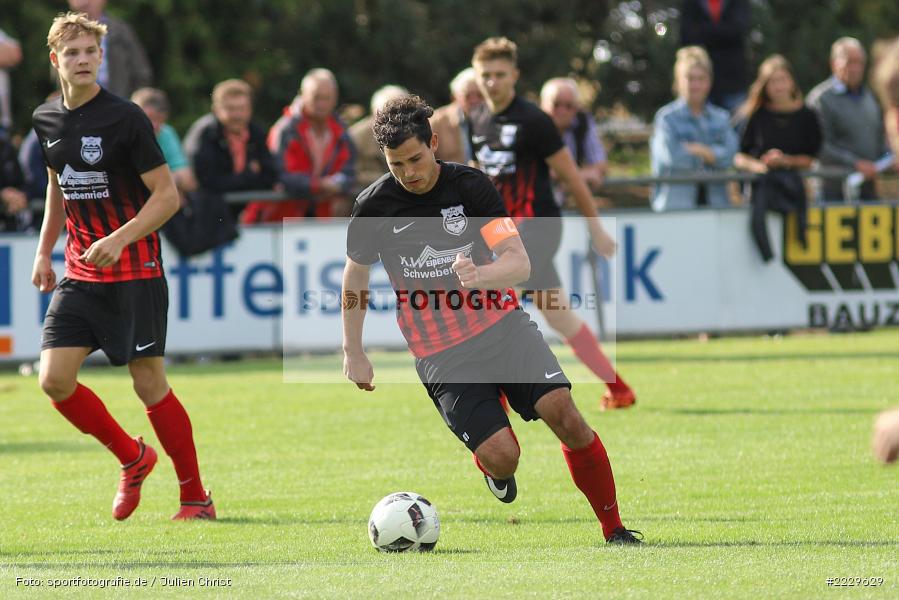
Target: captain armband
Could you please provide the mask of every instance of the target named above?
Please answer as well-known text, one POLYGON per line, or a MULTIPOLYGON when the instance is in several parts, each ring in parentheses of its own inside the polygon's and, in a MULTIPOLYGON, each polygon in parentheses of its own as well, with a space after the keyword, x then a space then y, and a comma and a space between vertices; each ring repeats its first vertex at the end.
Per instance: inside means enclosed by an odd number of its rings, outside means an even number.
POLYGON ((495 248, 498 244, 507 239, 514 236, 520 236, 513 219, 509 217, 500 217, 494 219, 484 226, 480 230, 482 236, 491 250, 495 248))

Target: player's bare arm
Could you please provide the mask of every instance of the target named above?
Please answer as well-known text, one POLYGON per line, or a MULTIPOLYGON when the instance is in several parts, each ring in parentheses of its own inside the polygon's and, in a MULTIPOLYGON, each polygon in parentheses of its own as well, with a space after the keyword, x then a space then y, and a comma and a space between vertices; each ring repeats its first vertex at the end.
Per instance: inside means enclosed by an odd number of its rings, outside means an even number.
POLYGON ((109 235, 96 241, 82 254, 81 259, 98 267, 108 267, 118 261, 124 248, 135 241, 144 237, 157 230, 178 210, 180 203, 178 192, 168 166, 164 164, 142 174, 141 178, 150 192, 148 200, 135 217, 109 235))
POLYGON ((376 388, 372 383, 374 375, 372 366, 363 349, 362 337, 367 300, 370 272, 370 266, 360 264, 347 257, 343 279, 342 313, 343 329, 344 373, 349 380, 356 384, 358 388, 367 391, 372 391, 376 388))
POLYGON ((45 200, 45 209, 40 234, 39 243, 34 262, 32 276, 32 282, 42 292, 52 291, 56 285, 56 275, 52 267, 52 251, 65 223, 65 215, 62 192, 59 186, 56 171, 48 167, 48 183, 45 200))
POLYGON ((576 165, 567 148, 564 147, 546 159, 548 165, 571 193, 580 211, 588 221, 588 226, 593 243, 598 252, 605 257, 612 257, 617 249, 617 243, 603 228, 599 218, 592 194, 580 174, 576 165))
POLYGON ((453 271, 457 274, 463 287, 469 289, 498 289, 512 287, 527 280, 530 276, 530 262, 519 235, 504 239, 491 249, 497 257, 493 263, 477 266, 469 258, 459 254, 452 266, 453 271))

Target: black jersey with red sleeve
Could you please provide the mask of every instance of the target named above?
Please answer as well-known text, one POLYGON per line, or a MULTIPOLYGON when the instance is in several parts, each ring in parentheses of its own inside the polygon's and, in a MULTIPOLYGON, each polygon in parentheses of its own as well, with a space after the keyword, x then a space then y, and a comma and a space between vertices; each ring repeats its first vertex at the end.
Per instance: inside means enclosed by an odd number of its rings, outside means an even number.
POLYGON ((468 290, 461 287, 458 277, 451 267, 458 254, 468 256, 477 266, 493 261, 492 248, 505 239, 518 234, 491 182, 479 170, 458 164, 440 162, 440 173, 434 187, 424 195, 407 192, 388 172, 359 195, 354 206, 347 233, 347 255, 354 262, 367 265, 382 261, 396 295, 398 324, 414 356, 422 358, 454 346, 486 330, 519 306, 514 289, 492 290, 468 290))
POLYGON ((78 258, 94 242, 110 234, 133 218, 144 205, 150 194, 140 175, 166 163, 148 118, 138 106, 102 90, 86 103, 72 110, 66 108, 61 98, 43 104, 33 112, 33 123, 45 162, 55 173, 64 198, 67 238, 65 253, 67 278, 94 282, 113 282, 158 277, 163 275, 158 232, 154 232, 125 247, 118 263, 101 269, 78 258))
POLYGON ((506 109, 496 114, 491 113, 485 102, 471 111, 469 132, 473 155, 499 191, 510 215, 515 218, 541 216, 559 216, 560 212, 553 195, 549 171, 546 159, 564 147, 564 143, 550 117, 534 104, 517 95, 506 109))

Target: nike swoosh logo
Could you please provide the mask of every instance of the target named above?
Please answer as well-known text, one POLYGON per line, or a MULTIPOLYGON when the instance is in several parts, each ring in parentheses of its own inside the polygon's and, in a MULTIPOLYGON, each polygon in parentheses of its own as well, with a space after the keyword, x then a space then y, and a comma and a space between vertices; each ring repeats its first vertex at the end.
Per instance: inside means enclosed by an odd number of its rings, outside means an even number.
POLYGON ((60 138, 52 142, 48 140, 46 144, 47 149, 51 148, 62 140, 62 138, 60 138))
POLYGON ((156 341, 153 341, 148 344, 144 345, 139 345, 139 344, 135 346, 136 351, 139 352, 144 350, 154 345, 155 345, 156 341))
POLYGON ((477 144, 485 142, 487 138, 486 136, 471 136, 473 137, 471 139, 473 143, 477 144))
POLYGON ((182 485, 184 485, 190 482, 194 478, 190 478, 183 480, 184 481, 180 480, 178 482, 179 486, 182 485))
POLYGON ((414 221, 402 227, 398 228, 395 225, 393 228, 393 234, 397 234, 412 226, 415 222, 414 221))
POLYGON ((615 507, 617 503, 617 498, 611 505, 602 507, 604 511, 606 511, 610 510, 615 507))
POLYGON ((562 371, 560 370, 552 373, 544 373, 545 378, 548 379, 552 378, 562 373, 562 371))
POLYGON ((488 477, 487 480, 488 485, 491 490, 497 498, 502 499, 507 495, 508 491, 508 485, 503 489, 501 490, 495 486, 493 479, 488 477))

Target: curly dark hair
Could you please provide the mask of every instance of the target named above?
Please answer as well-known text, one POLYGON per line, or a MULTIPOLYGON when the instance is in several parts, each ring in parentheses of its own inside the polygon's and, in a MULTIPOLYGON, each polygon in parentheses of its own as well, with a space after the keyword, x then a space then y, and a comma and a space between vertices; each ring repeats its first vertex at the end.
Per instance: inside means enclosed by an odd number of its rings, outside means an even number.
POLYGON ((416 95, 407 95, 391 100, 376 112, 372 125, 372 131, 377 144, 381 149, 388 148, 395 149, 408 139, 414 137, 429 145, 432 137, 432 130, 428 119, 433 115, 434 111, 426 102, 416 95))

